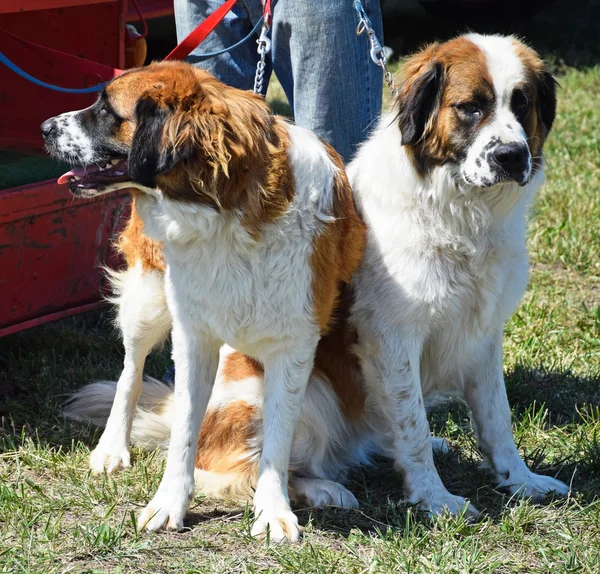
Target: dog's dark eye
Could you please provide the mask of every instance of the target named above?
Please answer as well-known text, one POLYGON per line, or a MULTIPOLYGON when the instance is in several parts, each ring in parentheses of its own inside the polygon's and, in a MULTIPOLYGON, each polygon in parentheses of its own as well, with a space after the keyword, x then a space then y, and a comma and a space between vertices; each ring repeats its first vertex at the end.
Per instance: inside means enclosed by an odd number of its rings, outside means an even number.
POLYGON ((516 115, 521 116, 525 114, 529 108, 530 104, 530 100, 524 92, 520 90, 515 90, 512 96, 511 107, 513 111, 516 115))
POLYGON ((476 104, 472 102, 465 102, 454 105, 458 111, 464 115, 474 119, 480 117, 482 113, 481 108, 476 104))

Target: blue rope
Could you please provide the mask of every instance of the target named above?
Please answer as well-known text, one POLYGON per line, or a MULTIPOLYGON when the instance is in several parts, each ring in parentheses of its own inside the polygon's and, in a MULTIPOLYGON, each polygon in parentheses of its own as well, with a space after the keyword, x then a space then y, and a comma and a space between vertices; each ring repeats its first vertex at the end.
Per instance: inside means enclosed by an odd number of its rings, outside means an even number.
MULTIPOLYGON (((90 87, 77 89, 65 88, 44 82, 32 76, 17 66, 0 51, 0 62, 6 66, 16 74, 36 85, 58 92, 76 94, 87 94, 101 91, 110 82, 106 82, 90 87)), ((215 52, 195 56, 191 56, 197 61, 203 61, 230 51, 238 47, 250 39, 259 29, 264 19, 261 17, 247 36, 235 44, 231 46, 215 52)))
POLYGON ((18 75, 31 82, 39 86, 52 90, 65 93, 81 94, 92 93, 100 91, 109 83, 107 82, 92 87, 77 89, 71 89, 53 85, 42 81, 30 75, 18 67, 1 52, 0 53, 0 63, 2 63, 18 75))

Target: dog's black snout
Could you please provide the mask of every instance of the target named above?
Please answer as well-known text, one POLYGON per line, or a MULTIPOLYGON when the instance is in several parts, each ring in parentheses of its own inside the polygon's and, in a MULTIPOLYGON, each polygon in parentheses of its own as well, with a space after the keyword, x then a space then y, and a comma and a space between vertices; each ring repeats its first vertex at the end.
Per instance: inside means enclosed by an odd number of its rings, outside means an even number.
POLYGON ((43 137, 46 138, 50 136, 52 132, 56 130, 56 124, 53 119, 48 119, 42 123, 40 127, 41 131, 43 137))
POLYGON ((525 173, 528 167, 529 155, 529 151, 526 145, 518 143, 511 143, 509 144, 503 144, 496 147, 493 152, 493 157, 498 164, 511 178, 520 183, 524 180, 525 173))

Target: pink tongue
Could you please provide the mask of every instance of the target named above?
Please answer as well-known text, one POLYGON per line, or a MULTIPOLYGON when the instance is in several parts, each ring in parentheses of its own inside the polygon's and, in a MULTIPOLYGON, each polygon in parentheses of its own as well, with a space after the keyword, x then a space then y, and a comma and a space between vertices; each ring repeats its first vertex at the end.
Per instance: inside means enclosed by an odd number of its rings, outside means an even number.
POLYGON ((57 181, 58 184, 61 185, 69 183, 70 180, 75 174, 73 170, 71 170, 60 176, 57 181))
POLYGON ((99 171, 99 167, 96 165, 91 166, 83 167, 76 167, 71 170, 60 176, 57 182, 60 185, 69 183, 70 179, 75 176, 79 177, 83 177, 87 174, 92 173, 99 171))

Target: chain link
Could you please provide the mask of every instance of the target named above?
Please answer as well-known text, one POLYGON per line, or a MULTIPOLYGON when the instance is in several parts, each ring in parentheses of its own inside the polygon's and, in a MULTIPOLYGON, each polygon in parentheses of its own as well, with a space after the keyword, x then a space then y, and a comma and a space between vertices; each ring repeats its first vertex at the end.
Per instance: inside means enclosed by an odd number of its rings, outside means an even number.
POLYGON ((392 74, 387 67, 387 58, 385 49, 380 43, 374 30, 371 22, 360 0, 354 0, 354 7, 358 14, 359 18, 359 23, 356 30, 356 34, 360 35, 366 31, 370 44, 370 57, 375 64, 381 67, 384 73, 384 79, 393 98, 397 95, 398 89, 395 85, 392 74))
POLYGON ((392 73, 389 70, 386 65, 386 58, 381 58, 378 64, 383 69, 384 73, 384 79, 393 98, 397 96, 398 92, 398 88, 395 84, 392 73))
POLYGON ((267 22, 263 20, 263 24, 259 38, 257 41, 258 47, 257 51, 260 57, 260 58, 257 64, 253 92, 257 94, 262 94, 263 87, 264 73, 266 66, 266 54, 271 50, 271 41, 268 37, 268 35, 270 28, 267 22))

